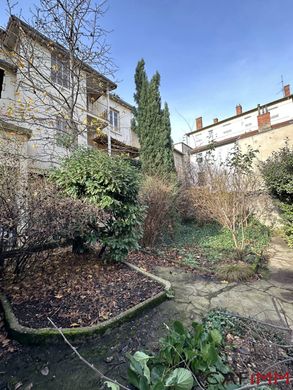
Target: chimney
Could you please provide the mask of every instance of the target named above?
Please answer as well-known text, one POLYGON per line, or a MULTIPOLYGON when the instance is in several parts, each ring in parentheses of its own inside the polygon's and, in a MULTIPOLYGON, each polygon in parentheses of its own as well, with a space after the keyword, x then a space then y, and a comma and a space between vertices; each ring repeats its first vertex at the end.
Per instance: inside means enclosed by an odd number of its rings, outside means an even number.
POLYGON ((198 130, 202 129, 203 125, 202 124, 202 117, 198 117, 197 119, 196 117, 196 130, 198 130))
POLYGON ((290 95, 290 85, 288 84, 289 85, 285 85, 283 90, 284 94, 284 97, 289 97, 290 95))
POLYGON ((258 128, 259 130, 263 130, 267 129, 271 127, 271 122, 270 113, 267 108, 266 106, 262 107, 261 108, 259 104, 258 106, 258 114, 257 118, 258 122, 258 128))
POLYGON ((241 115, 242 113, 242 107, 239 103, 236 107, 236 115, 241 115))
POLYGON ((214 124, 218 123, 219 119, 218 121, 218 118, 214 118, 213 121, 214 124))

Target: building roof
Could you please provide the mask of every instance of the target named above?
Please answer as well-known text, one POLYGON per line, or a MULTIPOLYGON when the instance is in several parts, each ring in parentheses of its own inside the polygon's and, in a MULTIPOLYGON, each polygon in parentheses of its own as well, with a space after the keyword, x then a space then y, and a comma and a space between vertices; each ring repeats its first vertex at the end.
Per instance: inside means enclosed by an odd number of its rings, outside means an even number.
MULTIPOLYGON (((42 44, 47 43, 53 43, 57 50, 66 53, 69 51, 66 48, 57 42, 53 41, 25 22, 17 17, 12 15, 9 19, 6 30, 6 39, 9 35, 10 30, 12 30, 12 35, 13 39, 17 34, 17 31, 14 32, 13 30, 16 25, 17 29, 19 25, 27 32, 32 35, 42 44)), ((117 84, 105 76, 100 73, 95 69, 91 66, 83 62, 83 66, 85 70, 103 80, 107 84, 109 88, 113 90, 113 89, 117 88, 117 84)), ((7 40, 8 43, 8 38, 7 40)))
MULTIPOLYGON (((185 134, 188 136, 189 136, 193 134, 198 133, 202 131, 213 127, 232 120, 239 117, 247 115, 258 110, 258 106, 254 108, 249 110, 241 113, 242 114, 232 116, 219 121, 217 123, 213 123, 200 129, 194 130, 188 133, 185 134)), ((291 94, 291 95, 287 97, 288 96, 272 101, 268 103, 264 104, 264 106, 269 106, 288 100, 293 99, 293 94, 291 94)))
MULTIPOLYGON (((218 141, 213 141, 213 147, 216 148, 225 145, 237 142, 239 140, 251 137, 260 133, 259 130, 254 130, 244 133, 218 141)), ((284 122, 275 124, 270 127, 261 130, 262 133, 267 132, 283 127, 293 124, 293 120, 289 120, 284 122)), ((207 144, 202 146, 197 147, 192 150, 191 154, 201 153, 202 152, 211 149, 211 144, 207 144)))
POLYGON ((111 93, 110 96, 111 100, 112 100, 124 106, 130 110, 133 111, 134 107, 134 106, 131 105, 121 98, 117 94, 111 93))

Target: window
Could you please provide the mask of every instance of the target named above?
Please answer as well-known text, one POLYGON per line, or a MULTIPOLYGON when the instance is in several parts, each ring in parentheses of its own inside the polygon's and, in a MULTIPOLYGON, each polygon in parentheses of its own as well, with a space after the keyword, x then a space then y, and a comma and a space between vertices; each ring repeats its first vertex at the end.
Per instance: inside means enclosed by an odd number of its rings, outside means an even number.
MULTIPOLYGON (((62 117, 57 117, 56 120, 56 142, 57 146, 68 149, 72 147, 73 145, 77 145, 78 141, 78 135, 69 125, 68 121, 62 117)), ((76 124, 74 124, 75 128, 76 124)))
POLYGON ((4 70, 2 69, 0 69, 0 97, 1 99, 2 92, 4 88, 3 89, 4 85, 4 70))
POLYGON ((56 120, 56 126, 58 133, 68 133, 69 131, 69 127, 67 122, 64 118, 60 117, 59 116, 56 120))
POLYGON ((70 86, 69 67, 67 61, 56 56, 56 55, 52 54, 51 59, 51 79, 53 82, 58 84, 64 87, 69 88, 70 86))
POLYGON ((110 116, 109 120, 111 125, 112 125, 114 131, 119 131, 119 112, 113 109, 110 109, 110 116))

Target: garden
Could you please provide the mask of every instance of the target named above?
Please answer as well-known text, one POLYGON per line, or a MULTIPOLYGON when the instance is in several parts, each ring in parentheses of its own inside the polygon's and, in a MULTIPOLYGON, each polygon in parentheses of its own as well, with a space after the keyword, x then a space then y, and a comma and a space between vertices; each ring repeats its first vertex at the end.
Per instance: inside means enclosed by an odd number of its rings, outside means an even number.
MULTIPOLYGON (((257 219, 249 187, 255 185, 252 167, 254 154, 246 155, 236 148, 226 166, 205 169, 209 186, 180 184, 172 170, 156 176, 148 174, 125 157, 109 157, 105 153, 89 149, 79 149, 46 176, 29 175, 26 191, 19 191, 23 183, 17 166, 10 164, 1 167, 1 293, 5 316, 2 320, 1 347, 3 385, 10 389, 71 387, 73 380, 57 371, 56 356, 64 371, 76 366, 80 373, 74 388, 149 389, 246 389, 252 383, 265 385, 267 380, 285 387, 292 364, 292 353, 290 319, 280 306, 277 311, 286 321, 262 320, 254 316, 248 316, 223 304, 210 305, 212 299, 233 290, 229 300, 239 302, 242 298, 238 290, 245 282, 259 301, 263 298, 253 291, 260 288, 270 277, 268 266, 268 247, 273 233, 257 219), (209 303, 199 312, 194 309, 195 302, 200 303, 206 287, 209 303), (7 314, 7 301, 10 312, 17 320, 18 328, 14 328, 7 314), (66 356, 66 342, 76 356, 66 356), (170 280, 172 287, 167 289, 161 279, 170 280), (94 377, 87 375, 90 365, 94 377), (190 301, 183 301, 187 293, 190 301)), ((273 181, 272 159, 263 165, 264 177, 268 184, 273 181)), ((285 222, 284 237, 291 239, 285 222)), ((285 154, 283 149, 275 159, 285 154)), ((282 196, 285 205, 288 198, 282 196)))
MULTIPOLYGON (((6 31, 2 30, 5 71, 1 73, 4 94, 11 89, 15 95, 1 114, 0 167, 0 389, 15 390, 92 390, 205 390, 292 389, 293 361, 292 249, 293 245, 293 150, 287 143, 264 162, 257 161, 258 151, 250 147, 244 152, 237 143, 224 161, 215 160, 215 145, 212 138, 206 153, 195 162, 189 155, 183 156, 181 177, 176 171, 169 108, 160 95, 160 75, 157 71, 149 79, 143 58, 138 62, 135 73, 134 108, 110 92, 117 86, 102 74, 113 75, 115 68, 105 39, 106 31, 98 24, 106 3, 94 5, 89 1, 45 1, 40 2, 32 16, 34 28, 12 15, 6 31), (139 142, 139 160, 129 153, 129 147, 120 141, 112 148, 111 131, 117 133, 120 113, 109 108, 109 98, 121 101, 133 116, 130 132, 135 132, 139 142), (278 229, 267 227, 267 215, 272 210, 278 214, 278 229), (102 135, 107 141, 107 152, 99 150, 95 138, 102 135), (91 108, 98 100, 103 110, 90 119, 91 108), (6 79, 6 68, 14 74, 6 79), (263 197, 272 206, 267 210, 263 197), (38 49, 45 46, 46 54, 38 49)), ((18 5, 8 3, 8 14, 18 5)))

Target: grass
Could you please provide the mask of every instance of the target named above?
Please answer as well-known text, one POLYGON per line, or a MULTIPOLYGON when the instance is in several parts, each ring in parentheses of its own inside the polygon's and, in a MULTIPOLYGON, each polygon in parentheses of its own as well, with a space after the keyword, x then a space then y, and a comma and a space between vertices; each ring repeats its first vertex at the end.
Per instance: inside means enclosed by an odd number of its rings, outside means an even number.
MULTIPOLYGON (((171 246, 182 252, 182 262, 188 265, 196 267, 198 263, 194 248, 197 247, 200 251, 210 262, 214 263, 235 258, 235 250, 233 241, 230 232, 218 224, 214 222, 201 225, 199 225, 192 223, 181 225, 173 238, 172 242, 166 243, 171 246)), ((268 228, 256 221, 252 221, 245 231, 246 243, 250 250, 256 253, 260 253, 268 244, 270 240, 270 232, 268 228)))
POLYGON ((244 281, 248 280, 253 276, 255 272, 252 266, 248 264, 241 262, 240 262, 236 264, 223 264, 218 267, 216 271, 216 276, 220 279, 225 280, 229 282, 244 281))

